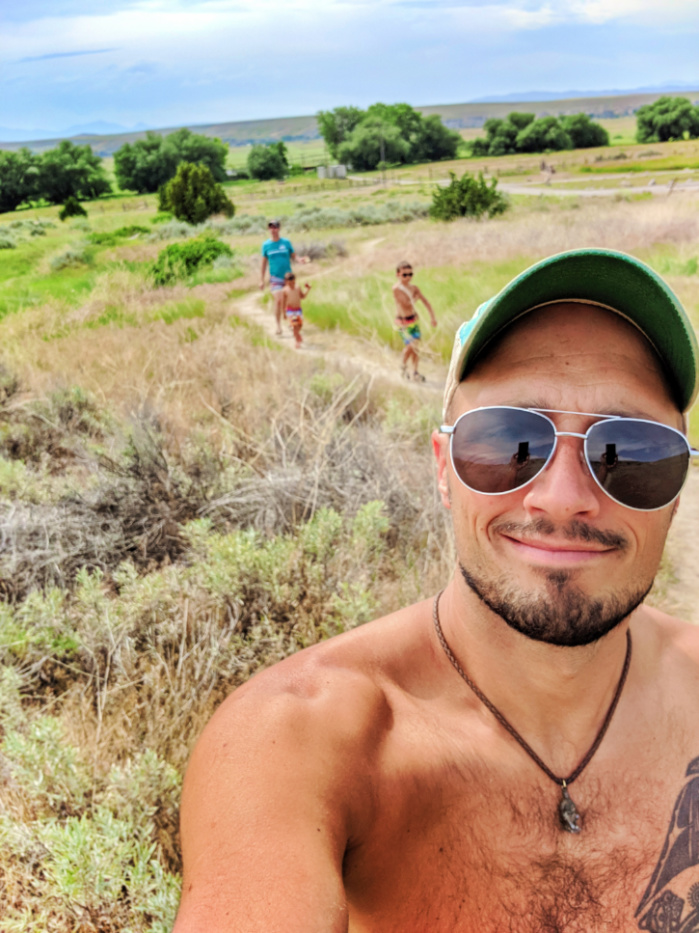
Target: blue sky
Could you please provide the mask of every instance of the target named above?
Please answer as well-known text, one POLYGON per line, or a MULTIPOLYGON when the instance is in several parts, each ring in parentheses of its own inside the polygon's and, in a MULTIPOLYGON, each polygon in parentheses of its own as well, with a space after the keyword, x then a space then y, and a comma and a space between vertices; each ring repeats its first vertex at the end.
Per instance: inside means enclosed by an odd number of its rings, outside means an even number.
POLYGON ((0 127, 57 130, 99 120, 130 127, 141 123, 153 127, 306 114, 348 102, 364 106, 377 100, 409 102, 416 105, 464 101, 512 92, 623 89, 678 82, 699 87, 699 0, 391 0, 170 0, 0 0, 0 127))

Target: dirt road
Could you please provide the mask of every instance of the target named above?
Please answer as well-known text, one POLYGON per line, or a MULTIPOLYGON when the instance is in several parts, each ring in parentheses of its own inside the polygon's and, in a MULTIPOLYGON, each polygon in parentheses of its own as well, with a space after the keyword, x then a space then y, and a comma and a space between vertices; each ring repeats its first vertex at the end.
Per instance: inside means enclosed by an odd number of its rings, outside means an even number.
MULTIPOLYGON (((681 497, 680 506, 671 527, 666 549, 666 557, 669 564, 668 580, 663 584, 662 599, 658 601, 666 611, 699 624, 699 465, 692 468, 681 497)), ((339 330, 321 331, 308 324, 305 328, 303 349, 298 352, 322 357, 338 369, 354 369, 397 385, 406 384, 400 376, 398 357, 395 351, 347 334, 339 330)), ((273 340, 278 340, 292 347, 291 331, 285 326, 283 336, 277 338, 275 321, 271 306, 262 306, 260 293, 254 292, 235 301, 230 309, 239 317, 257 325, 273 340)), ((426 397, 437 400, 441 397, 446 373, 443 366, 428 363, 423 367, 427 380, 424 384, 410 384, 413 389, 426 397)))

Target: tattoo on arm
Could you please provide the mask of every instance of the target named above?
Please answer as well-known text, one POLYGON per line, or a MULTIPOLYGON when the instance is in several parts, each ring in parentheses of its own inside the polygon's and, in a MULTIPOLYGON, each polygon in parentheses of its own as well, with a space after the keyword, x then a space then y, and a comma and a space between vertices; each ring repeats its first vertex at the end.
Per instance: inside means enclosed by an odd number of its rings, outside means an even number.
POLYGON ((677 882, 678 876, 690 868, 699 866, 699 757, 689 763, 686 774, 687 780, 676 801, 661 854, 649 884, 637 909, 638 929, 656 933, 699 933, 699 869, 687 880, 691 882, 684 899, 669 888, 672 881, 677 882))

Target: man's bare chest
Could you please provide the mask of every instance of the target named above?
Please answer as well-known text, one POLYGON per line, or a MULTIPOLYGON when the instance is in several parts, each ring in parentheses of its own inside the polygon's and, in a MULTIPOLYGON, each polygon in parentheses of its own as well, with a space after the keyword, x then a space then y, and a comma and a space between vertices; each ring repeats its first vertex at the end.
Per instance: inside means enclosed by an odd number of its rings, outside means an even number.
POLYGON ((373 830, 346 855, 345 874, 352 933, 419 933, 497 933, 535 933, 647 930, 653 933, 699 933, 699 761, 698 757, 681 766, 669 763, 666 774, 639 764, 622 770, 615 759, 601 764, 571 789, 583 816, 580 835, 567 834, 559 826, 557 812, 560 790, 542 775, 527 769, 491 768, 492 762, 440 774, 440 768, 415 769, 411 776, 395 774, 383 786, 373 830))

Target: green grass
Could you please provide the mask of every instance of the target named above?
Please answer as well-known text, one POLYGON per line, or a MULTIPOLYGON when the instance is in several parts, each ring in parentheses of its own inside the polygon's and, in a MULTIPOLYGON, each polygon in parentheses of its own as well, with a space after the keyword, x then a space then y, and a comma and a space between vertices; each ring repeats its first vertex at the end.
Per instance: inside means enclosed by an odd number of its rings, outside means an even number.
MULTIPOLYGON (((531 263, 529 256, 490 264, 476 263, 462 266, 421 267, 415 281, 438 313, 438 329, 432 330, 427 311, 421 303, 417 305, 423 337, 423 348, 447 362, 451 354, 454 332, 463 319, 464 308, 475 308, 502 288, 507 282, 531 263)), ((326 278, 319 281, 304 306, 304 313, 309 323, 324 329, 339 328, 348 333, 370 339, 376 339, 397 349, 403 344, 394 326, 395 306, 391 290, 396 276, 388 272, 356 278, 326 278)))
POLYGON ((204 301, 199 299, 189 299, 179 302, 166 304, 152 316, 151 320, 161 320, 169 325, 180 319, 204 318, 206 311, 206 305, 204 301))
POLYGON ((608 163, 582 166, 578 169, 582 173, 630 173, 661 171, 682 171, 686 169, 699 169, 699 158, 686 158, 675 156, 668 156, 661 158, 644 159, 636 161, 632 160, 621 160, 612 164, 608 163))
POLYGON ((36 306, 52 300, 74 307, 81 303, 94 287, 98 277, 97 270, 83 267, 63 270, 59 273, 33 279, 29 281, 21 280, 14 288, 0 291, 0 319, 10 313, 16 312, 28 307, 36 306))

